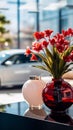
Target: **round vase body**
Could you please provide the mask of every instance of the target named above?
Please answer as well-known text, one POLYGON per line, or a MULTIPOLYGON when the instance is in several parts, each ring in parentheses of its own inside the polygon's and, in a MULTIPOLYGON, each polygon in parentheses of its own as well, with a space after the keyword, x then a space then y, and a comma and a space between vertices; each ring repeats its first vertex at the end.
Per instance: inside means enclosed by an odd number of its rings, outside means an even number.
POLYGON ((43 100, 46 106, 51 109, 51 112, 55 112, 58 113, 59 112, 60 113, 65 112, 66 109, 70 107, 73 103, 73 89, 70 84, 62 79, 53 79, 51 83, 47 83, 45 88, 43 90, 42 94, 43 100))
POLYGON ((29 80, 25 82, 22 88, 22 91, 24 99, 29 103, 30 107, 41 107, 42 103, 43 105, 42 95, 42 91, 46 84, 43 80, 39 79, 41 80, 32 79, 34 80, 29 79, 29 80))

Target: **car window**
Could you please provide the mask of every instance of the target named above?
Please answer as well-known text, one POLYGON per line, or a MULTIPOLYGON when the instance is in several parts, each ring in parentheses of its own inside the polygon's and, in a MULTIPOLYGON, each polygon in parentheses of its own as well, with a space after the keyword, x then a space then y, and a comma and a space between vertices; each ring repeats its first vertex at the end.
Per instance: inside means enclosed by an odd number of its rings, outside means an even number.
MULTIPOLYGON (((16 58, 15 56, 14 63, 15 64, 28 63, 29 63, 38 62, 34 60, 35 61, 31 61, 30 59, 31 55, 27 56, 23 54, 19 54, 19 56, 18 54, 16 58)), ((40 61, 42 60, 38 57, 37 56, 39 62, 40 61)))
POLYGON ((40 57, 38 56, 36 56, 38 60, 30 60, 31 56, 32 55, 26 56, 25 54, 25 57, 26 61, 24 62, 30 63, 41 62, 42 61, 40 57))
MULTIPOLYGON (((36 61, 31 61, 30 59, 31 55, 27 56, 23 54, 16 54, 12 56, 9 57, 11 58, 8 58, 4 63, 3 61, 3 65, 11 65, 16 64, 29 63, 38 62, 36 61)), ((38 61, 42 61, 41 60, 38 56, 38 61)))
POLYGON ((25 63, 25 61, 24 54, 16 54, 12 56, 6 60, 3 64, 8 65, 18 64, 25 63))
POLYGON ((6 59, 10 56, 10 54, 2 53, 0 53, 0 62, 4 61, 6 59))

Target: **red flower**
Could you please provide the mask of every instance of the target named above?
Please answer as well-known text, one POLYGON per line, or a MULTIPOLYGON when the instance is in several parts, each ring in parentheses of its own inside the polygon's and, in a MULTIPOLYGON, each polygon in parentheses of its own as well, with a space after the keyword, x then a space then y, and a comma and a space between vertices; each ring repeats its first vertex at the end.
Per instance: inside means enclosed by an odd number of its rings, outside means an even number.
POLYGON ((45 31, 45 35, 46 37, 50 36, 53 31, 54 30, 48 30, 50 29, 46 30, 45 31))
POLYGON ((50 44, 52 45, 56 44, 57 40, 55 36, 54 38, 50 39, 50 44))
POLYGON ((66 30, 62 30, 62 35, 63 33, 64 37, 72 35, 70 36, 73 36, 73 29, 71 28, 69 28, 69 29, 65 31, 66 30))
POLYGON ((63 30, 62 31, 62 35, 63 33, 64 37, 68 36, 68 31, 66 30, 67 31, 63 30))
POLYGON ((44 38, 44 32, 36 32, 33 34, 36 39, 39 40, 42 38, 44 38))
POLYGON ((70 42, 68 40, 64 40, 64 45, 69 45, 70 42))
POLYGON ((49 43, 49 41, 48 43, 45 39, 42 43, 43 48, 44 47, 47 47, 49 43))
POLYGON ((59 44, 64 45, 64 39, 62 38, 58 40, 59 44))
POLYGON ((44 32, 40 32, 40 37, 43 38, 44 38, 45 34, 44 32))
POLYGON ((71 57, 69 56, 64 56, 63 58, 65 62, 70 62, 71 61, 71 57))
POLYGON ((64 39, 64 38, 63 34, 57 33, 57 39, 59 40, 60 39, 64 39))
POLYGON ((31 54, 31 49, 28 47, 25 52, 25 53, 28 57, 29 54, 31 54))
POLYGON ((69 28, 68 30, 68 34, 72 36, 73 36, 73 29, 69 28))
POLYGON ((56 45, 56 49, 57 47, 58 52, 62 53, 64 50, 64 46, 59 44, 58 42, 56 45))
POLYGON ((35 61, 38 60, 36 56, 37 55, 32 54, 31 58, 30 59, 31 61, 35 61))
POLYGON ((38 52, 42 50, 42 44, 38 42, 33 42, 32 46, 32 50, 38 51, 38 52))

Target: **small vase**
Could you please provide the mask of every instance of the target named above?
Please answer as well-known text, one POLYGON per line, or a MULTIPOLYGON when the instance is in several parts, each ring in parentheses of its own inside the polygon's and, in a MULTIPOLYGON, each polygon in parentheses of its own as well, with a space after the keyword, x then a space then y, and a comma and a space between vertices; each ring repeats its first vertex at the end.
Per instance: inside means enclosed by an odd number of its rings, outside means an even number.
POLYGON ((43 102, 42 98, 42 94, 43 88, 44 88, 46 84, 41 78, 37 77, 30 77, 30 79, 25 82, 22 88, 22 93, 24 98, 29 105, 29 107, 24 114, 24 116, 32 117, 33 118, 44 119, 46 117, 46 113, 42 107, 43 102))
POLYGON ((51 109, 51 115, 53 115, 54 113, 54 115, 58 114, 62 115, 62 113, 65 114, 67 109, 73 104, 73 89, 70 84, 62 79, 52 79, 52 82, 46 84, 46 86, 43 90, 42 95, 44 103, 47 107, 51 109))
POLYGON ((42 91, 46 84, 41 78, 37 77, 33 77, 35 76, 31 77, 30 78, 30 79, 25 82, 22 88, 22 93, 24 98, 27 102, 28 103, 30 108, 32 109, 37 108, 41 108, 42 104, 43 104, 42 95, 42 91))

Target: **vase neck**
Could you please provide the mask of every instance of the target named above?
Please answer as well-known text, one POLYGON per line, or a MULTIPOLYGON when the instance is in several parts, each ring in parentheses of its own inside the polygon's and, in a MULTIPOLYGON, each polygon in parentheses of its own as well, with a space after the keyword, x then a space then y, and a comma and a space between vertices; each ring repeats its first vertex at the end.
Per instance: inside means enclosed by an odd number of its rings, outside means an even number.
POLYGON ((52 78, 52 81, 56 82, 58 81, 62 82, 60 81, 63 81, 63 78, 52 78))
POLYGON ((54 83, 54 96, 55 102, 59 102, 58 103, 62 101, 62 95, 61 88, 63 79, 61 78, 59 79, 53 79, 54 83))

